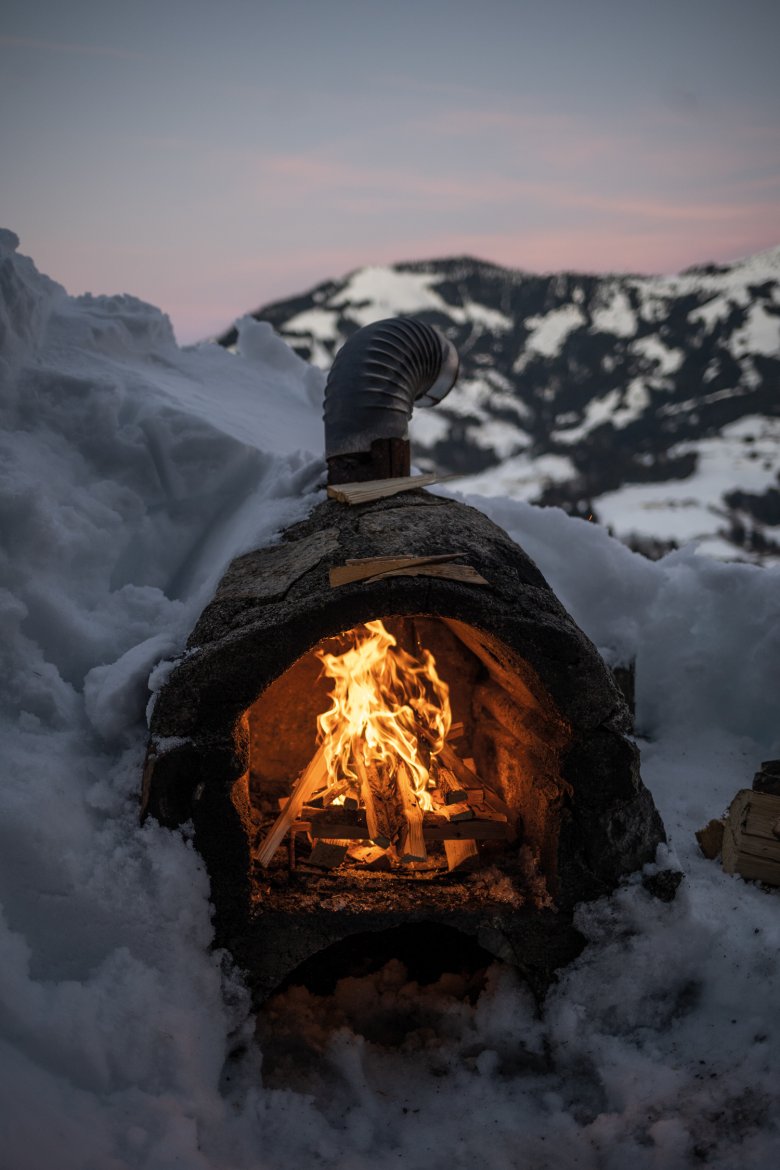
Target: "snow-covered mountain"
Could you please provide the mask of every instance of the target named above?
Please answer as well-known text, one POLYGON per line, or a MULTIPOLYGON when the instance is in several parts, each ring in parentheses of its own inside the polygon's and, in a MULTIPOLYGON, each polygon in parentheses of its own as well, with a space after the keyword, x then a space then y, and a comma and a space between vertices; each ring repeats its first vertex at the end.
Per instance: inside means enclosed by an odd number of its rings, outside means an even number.
MULTIPOLYGON (((719 557, 769 561, 780 556, 780 247, 730 265, 707 265, 670 277, 574 274, 534 275, 465 257, 362 269, 291 299, 265 306, 251 316, 269 322, 303 358, 328 368, 338 347, 359 327, 392 314, 413 314, 444 329, 460 350, 463 368, 458 386, 435 412, 418 411, 412 420, 413 454, 419 466, 464 474, 461 490, 559 505, 574 515, 593 516, 633 546, 654 555, 698 538, 700 550, 719 557)), ((238 336, 233 329, 218 340, 230 347, 238 336)))

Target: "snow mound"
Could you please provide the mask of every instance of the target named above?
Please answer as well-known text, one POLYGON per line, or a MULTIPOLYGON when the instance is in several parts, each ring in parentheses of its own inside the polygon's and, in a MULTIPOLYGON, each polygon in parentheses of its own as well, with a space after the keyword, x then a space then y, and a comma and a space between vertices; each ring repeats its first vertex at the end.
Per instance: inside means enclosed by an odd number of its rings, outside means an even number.
POLYGON ((654 564, 632 553, 594 525, 506 498, 473 500, 530 552, 576 619, 614 664, 636 658, 643 769, 671 837, 657 864, 682 866, 688 880, 670 906, 651 899, 635 874, 614 897, 581 910, 581 926, 591 943, 538 1012, 512 972, 495 967, 477 1003, 469 1002, 455 976, 421 990, 396 966, 338 989, 331 1004, 293 990, 290 1015, 320 1047, 306 1087, 264 1087, 260 1058, 228 1061, 252 1035, 245 988, 226 957, 212 952, 208 876, 186 836, 137 822, 138 792, 146 735, 144 709, 232 556, 269 541, 321 499, 321 375, 294 356, 268 327, 243 322, 236 356, 212 345, 179 350, 164 314, 128 295, 72 298, 19 253, 13 232, 0 235, 0 521, 0 739, 4 769, 0 795, 0 1161, 16 1170, 147 1170, 321 1166, 423 1169, 468 1165, 609 1168, 770 1166, 776 1162, 780 1041, 777 895, 728 877, 698 855, 692 831, 722 808, 763 759, 780 753, 776 707, 780 653, 780 571, 707 562, 687 549, 654 564), (390 1046, 365 1032, 384 1012, 411 1020, 403 1046, 390 1046))

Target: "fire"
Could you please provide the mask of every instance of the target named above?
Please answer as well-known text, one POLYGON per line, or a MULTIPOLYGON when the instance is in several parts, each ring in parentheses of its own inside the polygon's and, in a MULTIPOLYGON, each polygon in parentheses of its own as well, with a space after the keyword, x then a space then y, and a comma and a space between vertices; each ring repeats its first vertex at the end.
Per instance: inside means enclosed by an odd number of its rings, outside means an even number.
POLYGON ((318 651, 326 676, 334 681, 330 708, 318 717, 318 742, 323 743, 329 786, 344 780, 357 780, 355 760, 377 765, 389 779, 394 779, 399 765, 405 764, 418 802, 426 810, 433 807, 428 790, 430 773, 419 752, 418 730, 421 726, 430 735, 430 757, 440 752, 451 724, 449 687, 438 675, 433 654, 423 649, 417 658, 404 650, 379 619, 350 632, 351 645, 339 655, 318 651))

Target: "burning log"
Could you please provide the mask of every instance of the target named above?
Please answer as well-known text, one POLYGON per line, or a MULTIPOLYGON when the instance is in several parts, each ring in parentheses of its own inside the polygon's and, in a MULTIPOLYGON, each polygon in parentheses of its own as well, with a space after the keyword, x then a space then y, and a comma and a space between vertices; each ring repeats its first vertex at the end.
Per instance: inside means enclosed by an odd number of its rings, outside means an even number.
POLYGON ((402 829, 400 845, 398 850, 400 862, 427 861, 427 852, 423 832, 423 811, 413 792, 405 765, 399 763, 396 773, 396 784, 401 800, 405 825, 402 829))
POLYGON ((309 764, 296 781, 290 794, 290 798, 269 832, 259 846, 257 853, 257 860, 263 867, 267 867, 308 796, 325 783, 326 773, 324 746, 321 743, 309 764))
POLYGON ((439 767, 437 779, 439 788, 443 796, 445 805, 459 804, 466 799, 466 790, 456 779, 452 772, 443 767, 439 767))
POLYGON ((448 821, 453 822, 467 821, 475 819, 475 813, 472 807, 464 800, 459 802, 440 806, 440 814, 444 816, 448 821))
MULTIPOLYGON (((464 800, 466 790, 476 787, 482 787, 484 802, 497 812, 508 814, 509 810, 506 804, 490 785, 489 785, 463 762, 449 744, 445 741, 437 757, 438 761, 452 773, 461 786, 464 800)), ((430 732, 420 724, 417 725, 418 734, 431 746, 435 743, 434 739, 430 732)), ((444 772, 440 765, 440 775, 444 772)))
POLYGON ((395 834, 395 828, 382 791, 377 769, 374 764, 366 766, 358 753, 356 764, 361 787, 361 796, 364 802, 369 838, 374 844, 385 850, 389 846, 395 834))

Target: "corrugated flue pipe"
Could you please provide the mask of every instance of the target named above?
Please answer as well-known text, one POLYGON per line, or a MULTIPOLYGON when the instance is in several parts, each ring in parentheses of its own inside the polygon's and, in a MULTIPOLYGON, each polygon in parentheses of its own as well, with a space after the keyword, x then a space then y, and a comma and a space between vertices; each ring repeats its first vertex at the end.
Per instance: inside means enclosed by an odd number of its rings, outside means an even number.
POLYGON ((414 405, 431 406, 442 400, 458 379, 459 360, 456 348, 439 330, 410 317, 397 317, 373 323, 361 329, 345 343, 336 356, 327 381, 324 405, 325 439, 329 483, 333 484, 408 475, 410 466, 408 424, 414 405))

